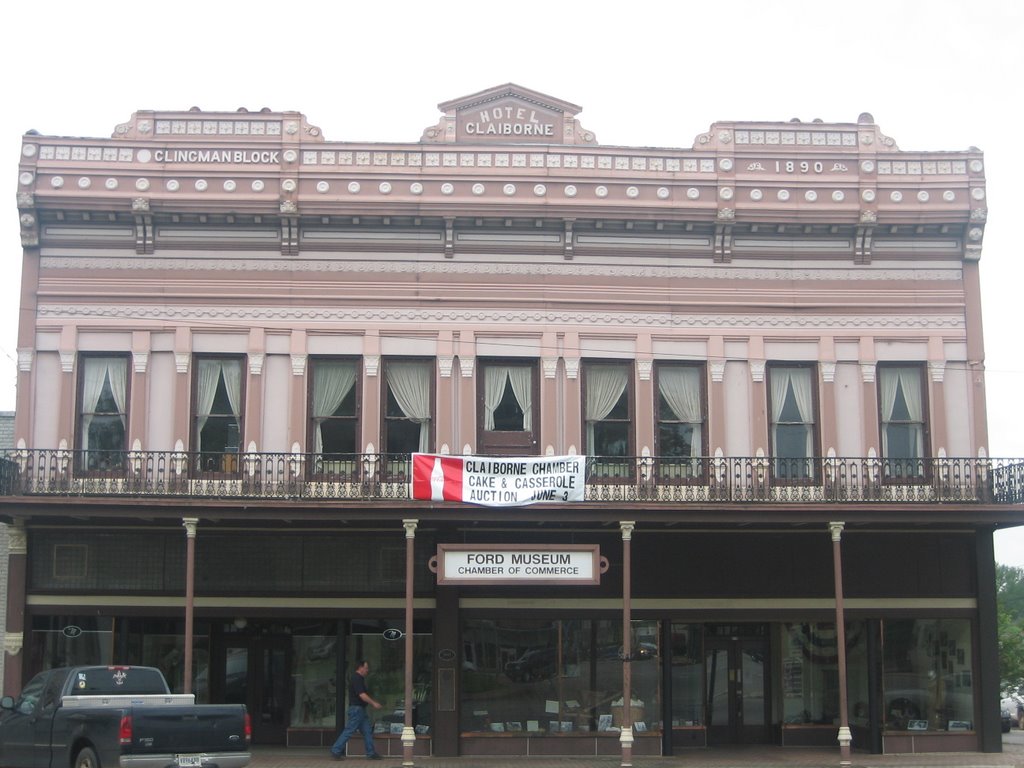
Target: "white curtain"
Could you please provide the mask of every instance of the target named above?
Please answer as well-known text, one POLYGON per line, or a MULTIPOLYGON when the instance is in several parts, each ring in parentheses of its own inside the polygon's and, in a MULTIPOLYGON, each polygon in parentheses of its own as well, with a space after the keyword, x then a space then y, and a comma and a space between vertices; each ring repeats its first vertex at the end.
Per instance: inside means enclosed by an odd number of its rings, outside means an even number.
POLYGON ((484 430, 493 431, 495 426, 494 419, 494 410, 499 406, 508 378, 508 368, 504 366, 486 366, 484 370, 484 430))
POLYGON ((510 382, 514 396, 523 414, 523 431, 532 431, 532 368, 528 366, 485 366, 484 371, 484 427, 486 431, 493 431, 495 427, 494 418, 494 411, 500 404, 506 388, 506 382, 510 382))
POLYGON ((702 455, 702 430, 700 369, 694 367, 672 366, 665 366, 658 369, 659 391, 677 420, 691 426, 690 457, 698 457, 702 455))
POLYGON ((389 389, 406 418, 419 425, 419 452, 426 452, 430 450, 430 431, 429 426, 431 422, 430 382, 431 370, 429 364, 414 362, 391 362, 386 364, 386 375, 389 389))
MULTIPOLYGON (((773 435, 773 452, 777 454, 776 434, 774 428, 782 419, 784 407, 791 392, 797 409, 799 420, 802 424, 809 426, 812 420, 812 393, 811 370, 807 368, 773 368, 771 370, 771 388, 773 435)), ((813 450, 813 438, 811 429, 807 429, 804 457, 810 457, 813 450)))
POLYGON ((318 455, 323 452, 322 421, 333 415, 352 389, 355 383, 357 374, 356 364, 349 362, 317 362, 314 368, 313 407, 315 451, 318 455))
POLYGON ((125 413, 127 366, 125 358, 103 357, 101 358, 84 358, 83 393, 81 408, 82 415, 81 426, 81 448, 86 451, 89 447, 89 429, 105 383, 109 383, 110 390, 123 427, 127 426, 125 413))
POLYGON ((523 366, 509 366, 508 371, 508 377, 515 397, 523 414, 523 431, 532 431, 532 368, 523 366))
POLYGON ((595 446, 595 424, 608 416, 625 391, 628 384, 628 370, 626 366, 594 365, 586 368, 586 397, 585 412, 587 439, 587 454, 591 456, 596 455, 595 446))
POLYGON ((916 451, 914 456, 897 458, 920 458, 923 454, 923 413, 922 390, 920 379, 920 370, 916 368, 892 368, 884 367, 879 369, 882 415, 884 426, 882 433, 882 448, 883 456, 890 456, 889 445, 888 424, 892 421, 899 392, 902 392, 910 424, 906 425, 910 432, 916 451))
POLYGON ((197 416, 197 433, 200 434, 210 415, 219 382, 223 378, 231 412, 237 422, 240 412, 239 408, 241 393, 241 362, 236 360, 199 359, 198 363, 196 412, 197 416))

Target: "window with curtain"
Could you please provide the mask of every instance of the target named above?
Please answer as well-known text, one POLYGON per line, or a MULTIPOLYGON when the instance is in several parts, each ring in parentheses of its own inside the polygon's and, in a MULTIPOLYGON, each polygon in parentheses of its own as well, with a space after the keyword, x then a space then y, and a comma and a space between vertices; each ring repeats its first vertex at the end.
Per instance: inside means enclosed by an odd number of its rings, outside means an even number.
POLYGON ((485 454, 524 455, 535 454, 537 450, 536 430, 539 426, 537 368, 535 360, 511 359, 507 360, 479 360, 478 383, 478 451, 485 454))
POLYGON ((356 454, 360 452, 359 415, 359 364, 354 360, 329 359, 315 358, 311 363, 309 418, 309 435, 307 444, 311 446, 315 455, 314 468, 315 473, 341 474, 353 469, 356 461, 356 454))
POLYGON ((483 367, 484 379, 484 430, 489 431, 532 431, 532 370, 531 366, 505 365, 487 365, 483 367))
POLYGON ((704 371, 703 366, 665 363, 656 366, 657 395, 656 408, 657 431, 656 436, 656 449, 660 476, 665 479, 691 477, 699 474, 700 463, 696 460, 704 455, 705 436, 704 399, 704 371))
POLYGON ((194 366, 193 413, 192 447, 198 454, 199 469, 203 471, 238 471, 237 454, 242 450, 243 396, 243 359, 238 357, 197 357, 194 366))
POLYGON ((382 452, 389 455, 431 451, 433 444, 434 393, 434 360, 385 360, 383 366, 383 385, 384 389, 383 416, 382 452))
POLYGON ((814 477, 814 472, 817 436, 816 429, 814 385, 815 379, 815 368, 808 365, 800 366, 770 363, 768 367, 771 451, 773 459, 773 472, 776 480, 807 480, 814 477))
POLYGON ((90 356, 82 356, 79 368, 79 410, 77 446, 82 452, 81 467, 90 471, 123 467, 127 445, 128 359, 124 356, 90 356))
POLYGON ((584 407, 584 425, 587 456, 594 457, 592 479, 628 477, 631 473, 631 463, 627 459, 633 455, 632 365, 624 363, 583 363, 584 407))
POLYGON ((879 402, 881 422, 881 452, 884 459, 886 476, 890 479, 923 477, 925 473, 925 463, 927 423, 925 416, 927 412, 924 390, 923 365, 878 365, 879 402))

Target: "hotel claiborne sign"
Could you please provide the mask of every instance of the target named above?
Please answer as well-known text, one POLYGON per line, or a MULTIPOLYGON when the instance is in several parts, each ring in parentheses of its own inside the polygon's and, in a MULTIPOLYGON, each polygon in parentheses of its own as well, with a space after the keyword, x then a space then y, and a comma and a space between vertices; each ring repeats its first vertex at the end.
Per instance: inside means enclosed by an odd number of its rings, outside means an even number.
POLYGON ((437 554, 429 563, 430 569, 437 574, 437 584, 504 584, 595 585, 600 583, 600 576, 608 570, 608 560, 600 555, 599 546, 586 544, 545 545, 471 544, 439 544, 437 554))

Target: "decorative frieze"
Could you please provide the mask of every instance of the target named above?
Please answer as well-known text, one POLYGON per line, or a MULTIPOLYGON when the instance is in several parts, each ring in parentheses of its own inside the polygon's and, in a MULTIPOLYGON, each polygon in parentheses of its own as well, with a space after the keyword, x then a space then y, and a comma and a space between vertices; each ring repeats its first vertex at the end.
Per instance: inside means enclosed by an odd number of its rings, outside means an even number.
MULTIPOLYGON (((443 309, 408 307, 383 308, 365 307, 333 308, 277 306, 257 307, 121 305, 122 306, 44 305, 38 308, 38 317, 65 320, 96 317, 134 319, 144 315, 153 320, 189 322, 208 320, 249 324, 269 320, 297 323, 343 322, 348 323, 430 325, 434 326, 476 324, 507 325, 537 323, 573 327, 616 326, 708 329, 715 328, 749 331, 770 329, 832 331, 903 330, 963 330, 965 325, 962 313, 936 314, 820 315, 715 313, 687 314, 671 312, 624 312, 608 311, 505 309, 443 309)), ((188 352, 176 357, 180 373, 188 371, 188 352)))

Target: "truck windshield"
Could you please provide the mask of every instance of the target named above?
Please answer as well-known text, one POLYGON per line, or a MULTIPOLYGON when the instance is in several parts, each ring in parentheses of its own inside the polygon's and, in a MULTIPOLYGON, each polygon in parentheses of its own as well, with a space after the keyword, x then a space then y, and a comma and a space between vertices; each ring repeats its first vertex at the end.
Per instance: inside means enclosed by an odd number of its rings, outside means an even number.
POLYGON ((131 694, 164 694, 169 693, 165 682, 159 670, 151 668, 113 667, 96 667, 76 670, 69 691, 70 695, 108 695, 131 694))

